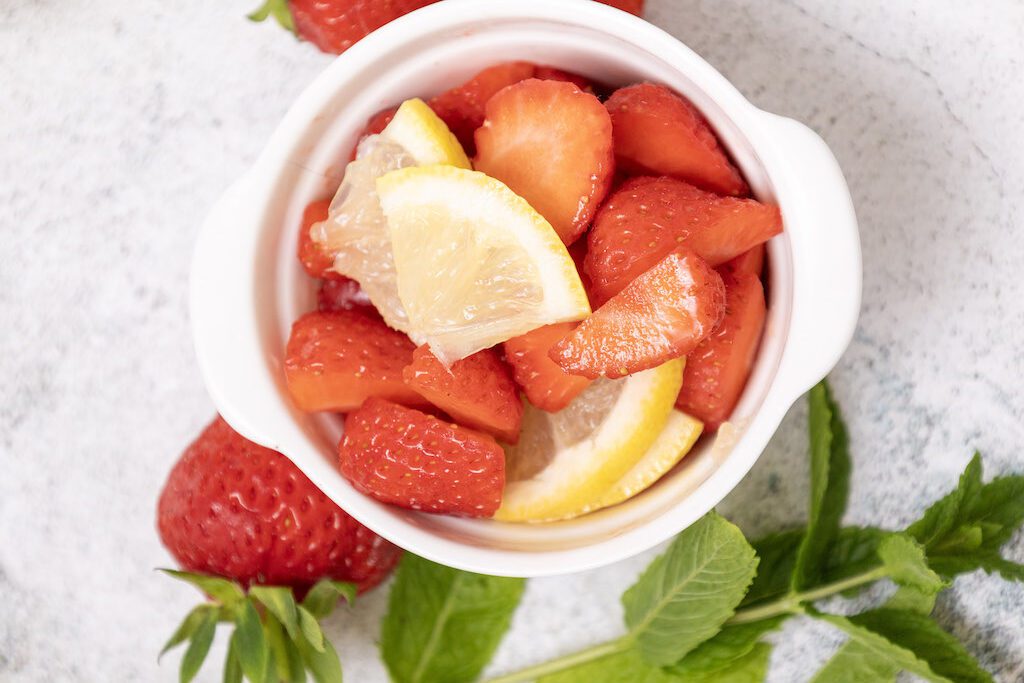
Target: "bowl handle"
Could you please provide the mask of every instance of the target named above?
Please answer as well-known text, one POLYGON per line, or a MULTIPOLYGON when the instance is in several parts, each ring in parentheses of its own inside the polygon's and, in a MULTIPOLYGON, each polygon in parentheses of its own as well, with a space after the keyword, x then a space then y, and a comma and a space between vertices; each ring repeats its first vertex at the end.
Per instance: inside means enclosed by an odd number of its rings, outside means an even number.
POLYGON ((268 362, 261 341, 263 337, 253 298, 256 264, 255 231, 247 229, 258 216, 252 200, 251 183, 244 177, 228 189, 209 213, 200 231, 191 263, 189 305, 194 344, 200 370, 211 398, 223 418, 243 436, 262 445, 281 450, 281 445, 275 440, 293 429, 281 419, 289 416, 289 407, 282 402, 280 389, 273 384, 272 373, 258 371, 268 362))
POLYGON ((793 302, 787 347, 778 376, 787 378, 791 399, 796 399, 824 377, 837 363, 853 337, 860 309, 862 288, 862 262, 857 220, 847 184, 835 156, 820 136, 798 121, 766 113, 767 132, 777 153, 772 176, 778 195, 786 197, 783 210, 794 263, 793 302))

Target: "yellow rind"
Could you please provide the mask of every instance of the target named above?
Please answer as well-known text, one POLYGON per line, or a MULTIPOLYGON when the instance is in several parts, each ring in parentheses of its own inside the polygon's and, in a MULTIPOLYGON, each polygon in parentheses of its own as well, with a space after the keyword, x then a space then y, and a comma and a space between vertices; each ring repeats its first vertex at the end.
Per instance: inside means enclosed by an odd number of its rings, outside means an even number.
POLYGON ((382 132, 383 137, 401 146, 415 159, 418 166, 441 164, 467 169, 471 168, 471 164, 461 145, 445 124, 426 103, 416 97, 402 103, 391 121, 382 132))

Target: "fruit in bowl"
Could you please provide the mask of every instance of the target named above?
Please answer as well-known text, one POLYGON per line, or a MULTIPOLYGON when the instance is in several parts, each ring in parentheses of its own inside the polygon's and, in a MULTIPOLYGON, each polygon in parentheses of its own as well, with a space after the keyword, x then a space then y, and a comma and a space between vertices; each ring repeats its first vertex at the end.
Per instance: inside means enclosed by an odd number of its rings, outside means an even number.
POLYGON ((337 467, 356 489, 380 501, 414 510, 517 522, 539 522, 570 518, 622 502, 644 490, 681 460, 703 432, 712 432, 728 419, 750 372, 765 321, 764 243, 783 230, 779 208, 750 199, 748 186, 695 106, 665 86, 640 82, 611 92, 574 74, 525 61, 491 65, 467 82, 426 100, 410 99, 369 119, 336 192, 307 207, 297 255, 308 275, 320 281, 318 308, 294 322, 282 369, 292 400, 301 410, 345 413, 345 433, 338 446, 337 467))

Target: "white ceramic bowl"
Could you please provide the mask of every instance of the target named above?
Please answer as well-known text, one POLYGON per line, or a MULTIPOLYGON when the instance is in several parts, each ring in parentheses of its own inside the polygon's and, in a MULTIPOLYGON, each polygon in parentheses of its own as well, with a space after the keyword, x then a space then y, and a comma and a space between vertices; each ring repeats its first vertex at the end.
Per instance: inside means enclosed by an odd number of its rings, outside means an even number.
POLYGON ((717 71, 670 35, 644 21, 590 0, 447 0, 407 15, 369 36, 334 61, 296 100, 252 169, 223 195, 202 229, 192 267, 190 305, 199 365, 213 400, 224 418, 245 437, 285 453, 318 487, 356 518, 393 542, 417 554, 454 567, 495 575, 536 576, 568 573, 608 564, 641 552, 681 531, 716 505, 752 467, 791 404, 832 368, 852 336, 860 306, 861 266, 856 220, 842 172, 824 142, 803 124, 756 109, 717 71), (618 506, 571 521, 541 525, 517 525, 420 513, 383 505, 355 491, 336 469, 336 445, 342 428, 337 417, 305 415, 291 404, 282 377, 282 357, 291 322, 314 306, 315 285, 302 271, 293 252, 305 204, 332 192, 357 133, 371 114, 411 96, 436 94, 487 66, 515 58, 562 67, 614 86, 648 80, 663 83, 689 98, 706 115, 760 200, 780 204, 786 233, 770 242, 769 318, 755 368, 733 418, 738 427, 731 449, 706 440, 653 488, 618 506))

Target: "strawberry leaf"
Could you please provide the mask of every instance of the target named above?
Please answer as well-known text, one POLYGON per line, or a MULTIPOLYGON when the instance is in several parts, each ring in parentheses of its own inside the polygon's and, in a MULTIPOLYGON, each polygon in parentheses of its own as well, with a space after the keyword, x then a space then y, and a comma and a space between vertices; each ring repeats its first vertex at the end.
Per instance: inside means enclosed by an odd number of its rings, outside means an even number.
POLYGON ((281 27, 295 34, 296 30, 293 16, 288 5, 287 0, 267 0, 264 4, 246 17, 255 22, 261 22, 272 16, 281 27))
POLYGON ((394 683, 429 683, 435 681, 450 683, 468 683, 475 680, 486 665, 507 629, 524 589, 525 580, 481 575, 458 570, 406 553, 399 565, 389 599, 388 610, 382 623, 381 654, 394 683))
POLYGON ((178 645, 190 639, 206 618, 206 613, 211 611, 216 613, 217 607, 207 604, 203 604, 196 607, 188 613, 177 629, 164 646, 158 656, 158 661, 164 654, 178 645))
POLYGON ((303 683, 305 679, 305 670, 301 655, 293 641, 286 632, 284 626, 270 613, 265 617, 264 626, 264 634, 271 653, 277 680, 287 683, 303 683))
POLYGON ((325 640, 322 652, 317 651, 303 638, 298 638, 295 643, 306 666, 317 683, 342 683, 343 678, 341 664, 336 651, 330 642, 325 640))
POLYGON ((301 604, 308 612, 320 620, 329 615, 335 607, 339 597, 344 597, 349 605, 354 604, 357 593, 357 587, 351 583, 323 579, 315 584, 307 594, 301 604))
POLYGON ((162 572, 172 577, 188 583, 196 587, 214 600, 227 607, 232 607, 244 599, 245 595, 238 583, 220 577, 169 569, 158 569, 162 572))
POLYGON ((242 605, 235 619, 236 629, 234 635, 237 654, 243 672, 250 681, 263 681, 266 674, 269 653, 259 615, 251 600, 246 600, 242 605))
POLYGON ((317 619, 307 610, 303 606, 298 606, 298 624, 303 636, 316 652, 321 653, 325 652, 325 640, 321 628, 317 619))
POLYGON ((249 589, 249 594, 264 606, 283 626, 292 640, 298 636, 298 623, 297 608, 291 588, 276 586, 254 586, 249 589))
POLYGON ((848 495, 851 465, 848 450, 848 436, 838 408, 832 399, 827 381, 823 380, 809 392, 809 410, 811 493, 807 531, 799 547, 791 583, 792 592, 797 592, 820 582, 823 566, 829 549, 838 534, 848 495))
POLYGON ((214 637, 217 623, 217 610, 208 610, 203 613, 200 621, 191 635, 189 645, 181 661, 179 683, 189 683, 198 672, 208 653, 214 637))
POLYGON ((654 560, 637 581, 622 597, 626 623, 644 658, 652 664, 662 666, 674 664, 696 647, 716 634, 743 598, 754 576, 758 561, 752 548, 739 529, 712 511, 677 536, 666 552, 654 560))
POLYGON ((243 679, 243 674, 240 663, 238 659, 234 635, 230 638, 226 656, 223 677, 223 683, 242 683, 243 679))

